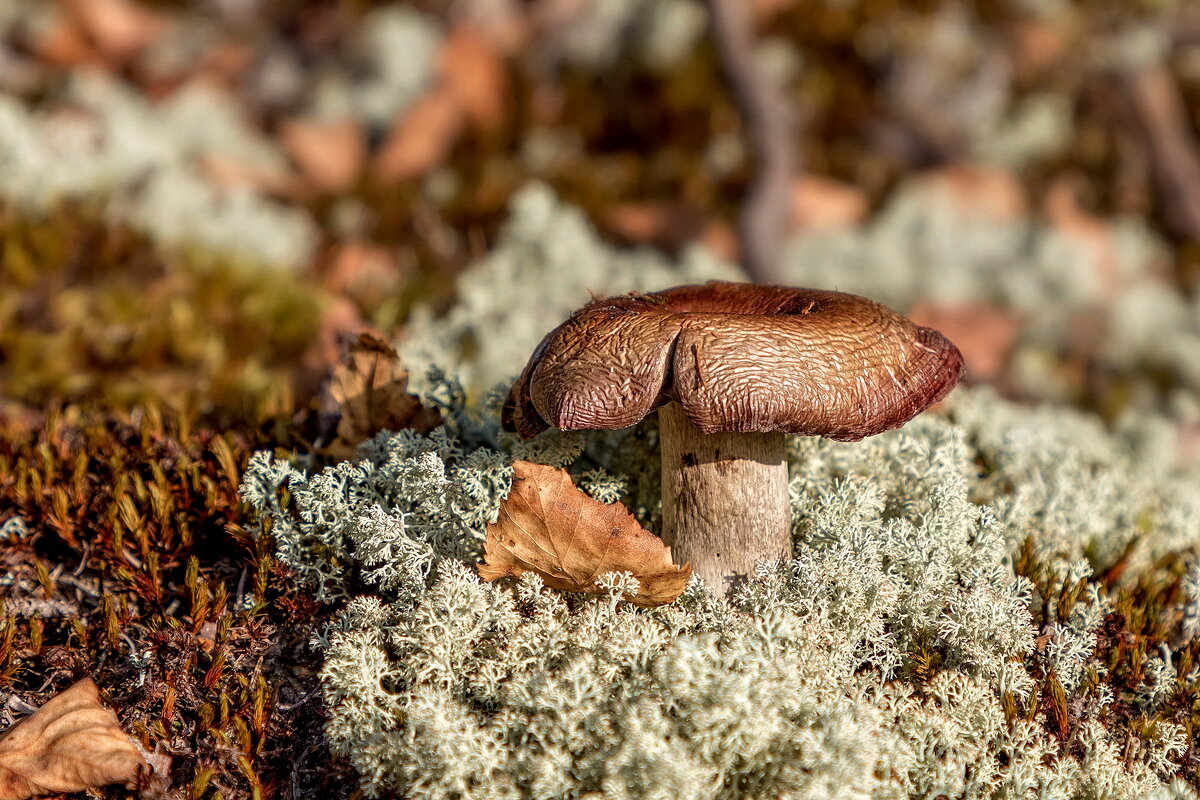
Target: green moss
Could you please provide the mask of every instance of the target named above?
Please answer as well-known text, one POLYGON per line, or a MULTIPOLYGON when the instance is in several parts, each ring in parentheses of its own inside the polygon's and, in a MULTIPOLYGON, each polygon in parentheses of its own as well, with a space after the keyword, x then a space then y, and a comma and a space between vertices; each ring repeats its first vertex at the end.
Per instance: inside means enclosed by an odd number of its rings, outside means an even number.
POLYGON ((0 208, 0 283, 15 288, 0 299, 0 383, 7 398, 37 406, 51 402, 93 401, 121 408, 152 401, 211 417, 255 420, 293 410, 297 391, 311 391, 314 380, 305 381, 301 369, 305 355, 319 336, 321 314, 329 298, 308 278, 233 264, 201 264, 157 250, 148 240, 124 228, 108 226, 83 210, 66 208, 41 219, 27 219, 0 208))

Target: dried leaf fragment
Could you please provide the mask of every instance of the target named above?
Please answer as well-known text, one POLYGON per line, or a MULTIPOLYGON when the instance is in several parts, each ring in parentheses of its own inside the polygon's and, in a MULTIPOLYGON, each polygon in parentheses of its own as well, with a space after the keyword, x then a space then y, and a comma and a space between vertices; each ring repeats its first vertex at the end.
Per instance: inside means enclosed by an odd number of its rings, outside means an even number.
POLYGON ((350 452, 357 444, 384 429, 396 431, 409 428, 426 433, 442 422, 437 412, 421 405, 419 398, 408 391, 408 372, 401 366, 397 353, 390 343, 375 335, 363 332, 344 341, 341 361, 333 370, 329 391, 341 414, 337 428, 338 438, 335 446, 350 452))
POLYGON ((365 163, 367 151, 365 135, 358 123, 351 119, 328 122, 316 119, 294 118, 283 123, 280 129, 281 144, 311 185, 322 192, 337 193, 346 191, 357 181, 365 163))
POLYGON ((123 732, 114 713, 101 704, 96 684, 89 678, 77 682, 6 732, 0 739, 0 800, 19 800, 38 795, 60 792, 74 792, 115 783, 131 786, 138 780, 140 770, 145 777, 154 771, 132 739, 123 732))
POLYGON ((603 504, 589 497, 575 485, 564 469, 522 461, 514 461, 513 489, 501 505, 498 521, 488 527, 485 543, 485 562, 479 565, 479 574, 486 582, 531 571, 541 576, 547 586, 565 591, 603 593, 596 580, 606 572, 629 571, 640 581, 638 595, 624 597, 639 606, 655 606, 670 603, 682 593, 692 573, 690 565, 678 566, 672 563, 670 549, 657 537, 643 528, 621 503, 603 504))
POLYGON ((456 100, 471 123, 483 131, 494 131, 503 120, 505 100, 508 88, 505 69, 492 44, 482 31, 469 24, 459 23, 445 40, 438 56, 440 77, 448 93, 456 100))
POLYGON ((385 182, 400 182, 424 176, 443 163, 462 132, 466 117, 458 100, 443 86, 428 91, 394 123, 375 159, 374 166, 377 177, 385 182))
POLYGON ((141 3, 128 0, 68 0, 66 6, 71 16, 100 51, 115 61, 123 61, 150 47, 162 38, 169 25, 167 19, 141 3))

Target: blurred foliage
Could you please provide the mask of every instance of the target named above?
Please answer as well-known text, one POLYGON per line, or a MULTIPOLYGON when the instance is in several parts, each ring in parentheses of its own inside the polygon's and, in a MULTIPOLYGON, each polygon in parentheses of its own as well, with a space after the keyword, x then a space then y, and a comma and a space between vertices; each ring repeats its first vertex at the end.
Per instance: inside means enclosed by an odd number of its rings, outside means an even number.
POLYGON ((293 411, 302 362, 319 331, 321 310, 328 300, 311 281, 234 265, 192 265, 186 254, 165 255, 125 227, 107 225, 81 210, 64 208, 44 219, 29 219, 0 208, 0 317, 0 381, 8 397, 36 405, 89 400, 126 408, 149 401, 165 402, 185 413, 216 414, 227 421, 256 420, 293 411))

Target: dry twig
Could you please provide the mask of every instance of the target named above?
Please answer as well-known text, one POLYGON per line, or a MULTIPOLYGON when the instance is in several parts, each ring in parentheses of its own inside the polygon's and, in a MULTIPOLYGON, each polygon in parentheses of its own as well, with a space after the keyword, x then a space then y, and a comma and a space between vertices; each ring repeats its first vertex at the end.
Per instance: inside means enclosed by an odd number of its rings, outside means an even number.
POLYGON ((742 0, 708 0, 713 31, 723 69, 740 112, 755 162, 755 175, 738 221, 739 236, 743 268, 758 282, 778 282, 780 277, 780 256, 789 220, 791 179, 798 166, 793 144, 795 137, 793 116, 780 89, 762 69, 756 60, 750 5, 742 0))
POLYGON ((1175 234, 1190 240, 1200 240, 1200 160, 1186 110, 1178 88, 1169 70, 1160 63, 1127 69, 1122 76, 1122 83, 1132 111, 1138 123, 1152 167, 1165 221, 1175 234))

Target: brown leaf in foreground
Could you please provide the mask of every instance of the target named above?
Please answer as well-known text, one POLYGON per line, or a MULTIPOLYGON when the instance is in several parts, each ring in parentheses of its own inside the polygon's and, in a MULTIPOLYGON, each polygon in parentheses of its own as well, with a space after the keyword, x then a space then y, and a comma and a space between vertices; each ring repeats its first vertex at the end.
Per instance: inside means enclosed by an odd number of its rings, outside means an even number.
POLYGON ((672 563, 670 550, 660 539, 643 528, 621 503, 602 504, 576 488, 569 474, 563 469, 522 461, 514 461, 513 489, 501 504, 498 521, 488 527, 485 544, 485 562, 479 565, 479 574, 486 582, 531 571, 541 576, 547 586, 565 591, 603 593, 596 581, 601 574, 614 571, 629 571, 641 582, 638 594, 624 599, 641 606, 655 606, 670 603, 684 590, 691 575, 690 565, 679 567, 672 563))
POLYGON ((409 427, 425 433, 441 423, 440 414, 421 405, 419 398, 408 392, 408 373, 400 364, 396 351, 386 340, 369 333, 361 333, 345 340, 341 362, 335 367, 328 389, 342 416, 337 427, 338 438, 332 449, 350 453, 357 444, 384 429, 398 431, 409 427))
POLYGON ((115 783, 133 786, 140 774, 149 775, 153 770, 132 740, 121 729, 114 713, 100 703, 98 689, 90 678, 77 682, 6 732, 0 740, 0 800, 20 800, 37 795, 59 792, 74 792, 115 783))

